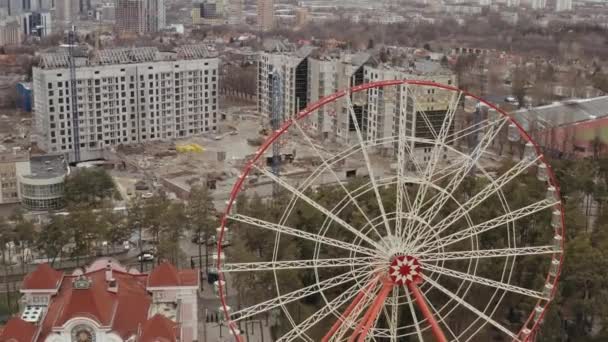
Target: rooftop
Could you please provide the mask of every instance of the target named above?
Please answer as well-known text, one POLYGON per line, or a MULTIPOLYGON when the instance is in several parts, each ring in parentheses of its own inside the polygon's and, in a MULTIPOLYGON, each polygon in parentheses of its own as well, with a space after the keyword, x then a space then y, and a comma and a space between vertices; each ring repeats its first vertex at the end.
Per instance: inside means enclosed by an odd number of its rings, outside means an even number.
POLYGON ((529 129, 531 121, 537 123, 541 128, 546 127, 556 127, 576 123, 580 123, 600 118, 608 117, 608 95, 589 99, 576 99, 559 102, 548 105, 523 109, 514 112, 515 119, 523 125, 525 129, 529 129))
MULTIPOLYGON (((165 61, 200 59, 217 57, 215 53, 202 44, 180 46, 170 51, 162 51, 155 47, 143 47, 123 48, 103 49, 90 54, 78 49, 79 52, 75 60, 77 67, 86 66, 105 65, 124 64, 165 61)), ((63 50, 59 52, 46 52, 40 54, 41 61, 39 67, 44 69, 67 68, 69 65, 69 56, 67 50, 63 50)))
POLYGON ((57 177, 62 176, 66 174, 68 166, 63 155, 42 155, 40 156, 32 156, 30 160, 31 174, 23 176, 30 179, 44 179, 57 177))

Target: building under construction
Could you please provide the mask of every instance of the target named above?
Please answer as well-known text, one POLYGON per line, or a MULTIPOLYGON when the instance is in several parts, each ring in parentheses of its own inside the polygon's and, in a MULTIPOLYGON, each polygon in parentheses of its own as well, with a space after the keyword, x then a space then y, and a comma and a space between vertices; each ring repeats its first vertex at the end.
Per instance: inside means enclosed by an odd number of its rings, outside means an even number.
POLYGON ((122 144, 140 143, 185 137, 203 133, 211 133, 217 131, 218 113, 218 98, 217 93, 219 60, 200 45, 181 46, 174 51, 161 53, 157 48, 130 48, 99 50, 91 56, 75 54, 75 88, 70 84, 69 56, 66 52, 41 54, 41 64, 33 70, 35 136, 39 147, 49 153, 68 153, 71 161, 103 158, 105 148, 122 144), (75 89, 78 117, 77 140, 71 129, 76 126, 72 121, 72 102, 71 89, 75 89), (81 158, 76 158, 74 142, 79 142, 81 158))

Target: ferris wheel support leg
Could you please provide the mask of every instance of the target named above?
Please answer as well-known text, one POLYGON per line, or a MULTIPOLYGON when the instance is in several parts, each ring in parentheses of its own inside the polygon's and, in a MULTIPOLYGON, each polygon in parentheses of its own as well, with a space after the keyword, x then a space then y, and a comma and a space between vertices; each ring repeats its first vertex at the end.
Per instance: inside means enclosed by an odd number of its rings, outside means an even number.
POLYGON ((338 320, 334 324, 326 335, 322 338, 321 342, 328 342, 333 336, 340 328, 348 318, 367 292, 373 289, 377 282, 379 278, 373 278, 368 285, 361 289, 361 290, 351 303, 346 309, 338 320))
POLYGON ((358 335, 357 342, 363 342, 367 336, 372 325, 376 320, 384 304, 386 299, 393 288, 394 284, 390 279, 383 279, 383 286, 380 292, 370 308, 367 311, 355 329, 352 336, 349 338, 348 342, 354 342, 358 335))
POLYGON ((407 286, 410 291, 413 295, 420 310, 425 318, 427 319, 431 326, 431 330, 436 339, 437 342, 449 342, 439 324, 436 320, 427 303, 426 302, 424 297, 420 291, 417 284, 411 281, 407 286))

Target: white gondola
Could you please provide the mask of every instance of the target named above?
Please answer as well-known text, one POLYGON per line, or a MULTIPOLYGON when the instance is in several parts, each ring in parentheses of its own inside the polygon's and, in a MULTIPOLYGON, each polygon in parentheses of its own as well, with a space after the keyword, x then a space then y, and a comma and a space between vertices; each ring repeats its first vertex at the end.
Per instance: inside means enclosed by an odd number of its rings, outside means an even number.
POLYGON ((562 243, 563 239, 561 235, 557 234, 554 237, 554 250, 557 251, 561 251, 562 249, 562 243))
POLYGON ((521 138, 520 133, 516 125, 512 123, 508 126, 507 134, 509 142, 518 142, 520 139, 521 138))
POLYGON ((537 172, 537 179, 542 182, 545 182, 549 179, 547 167, 546 165, 541 163, 538 167, 537 172))
POLYGON ((546 283, 543 289, 543 294, 546 298, 550 298, 552 296, 554 285, 551 283, 546 283))
POLYGON ((562 214, 560 210, 554 210, 552 213, 551 225, 556 232, 557 232, 561 231, 562 227, 562 214))
POLYGON ((220 322, 224 322, 226 317, 225 318, 226 312, 229 316, 231 314, 231 310, 230 306, 226 306, 225 309, 223 306, 219 306, 216 311, 220 322))
POLYGON ((549 201, 556 201, 558 200, 556 188, 553 186, 549 186, 546 193, 546 199, 549 201))
POLYGON ((524 158, 527 160, 534 160, 537 156, 535 147, 531 142, 527 142, 524 149, 524 158))
POLYGON ((541 319, 542 315, 543 315, 544 309, 542 306, 536 306, 535 309, 534 317, 534 321, 537 322, 541 319))
POLYGON ((214 294, 218 296, 220 295, 220 287, 221 289, 223 294, 225 290, 226 292, 226 288, 225 286, 226 284, 224 280, 217 280, 219 281, 215 281, 213 285, 214 285, 213 290, 214 290, 214 294))
POLYGON ((553 277, 555 277, 558 275, 560 268, 561 261, 558 259, 554 258, 551 263, 550 268, 549 274, 553 277))

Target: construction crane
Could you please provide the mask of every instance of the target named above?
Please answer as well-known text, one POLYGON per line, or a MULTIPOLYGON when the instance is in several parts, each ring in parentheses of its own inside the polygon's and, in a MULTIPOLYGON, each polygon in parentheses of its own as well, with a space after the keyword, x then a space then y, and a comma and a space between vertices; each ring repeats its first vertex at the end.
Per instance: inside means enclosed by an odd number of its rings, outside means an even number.
POLYGON ((72 126, 72 142, 74 153, 74 163, 80 162, 80 146, 79 125, 79 121, 77 97, 77 89, 75 53, 76 43, 77 39, 75 26, 72 26, 70 31, 68 32, 67 43, 69 58, 70 86, 70 102, 72 126))
MULTIPOLYGON (((280 128, 283 121, 283 83, 281 75, 278 71, 274 70, 271 74, 271 92, 272 96, 271 103, 271 115, 270 122, 273 132, 276 132, 280 128)), ((273 142, 272 151, 273 152, 272 159, 272 172, 278 177, 280 173, 281 158, 280 151, 280 138, 278 138, 273 142)), ((275 195, 279 192, 278 183, 274 182, 273 192, 275 195)))

